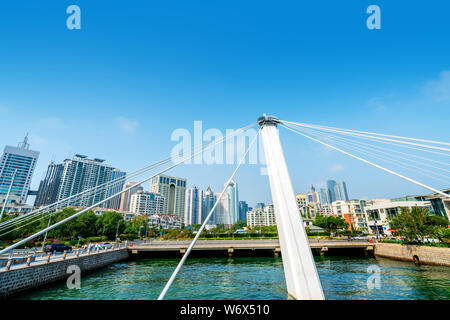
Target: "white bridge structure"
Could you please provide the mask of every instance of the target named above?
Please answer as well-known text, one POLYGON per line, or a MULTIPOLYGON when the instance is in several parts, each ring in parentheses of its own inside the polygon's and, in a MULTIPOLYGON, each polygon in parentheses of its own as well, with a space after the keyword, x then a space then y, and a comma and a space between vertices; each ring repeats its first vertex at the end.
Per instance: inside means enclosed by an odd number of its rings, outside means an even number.
MULTIPOLYGON (((273 116, 264 115, 255 122, 220 138, 189 150, 180 155, 181 159, 174 163, 170 157, 104 184, 6 221, 0 224, 0 237, 42 219, 48 219, 48 226, 40 231, 0 251, 0 255, 8 252, 39 236, 44 235, 49 231, 123 193, 201 154, 206 150, 242 133, 259 124, 258 134, 254 137, 225 185, 229 184, 234 177, 258 138, 261 134, 263 143, 272 197, 276 218, 288 297, 292 299, 305 300, 325 300, 320 280, 313 258, 307 235, 296 203, 295 196, 279 136, 279 128, 281 127, 376 168, 422 187, 450 199, 450 195, 439 190, 365 158, 370 155, 380 160, 445 183, 450 182, 450 164, 447 157, 450 157, 450 143, 338 128, 306 124, 296 122, 280 120, 273 116), (52 215, 68 205, 69 201, 92 195, 145 174, 164 165, 168 166, 154 173, 135 184, 80 211, 51 225, 52 215), (394 148, 385 148, 385 144, 414 151, 400 151, 394 148), (435 158, 430 158, 422 153, 434 154, 435 158), (442 160, 435 160, 437 155, 442 160)), ((214 212, 224 193, 225 188, 219 196, 158 298, 163 299, 214 212)))

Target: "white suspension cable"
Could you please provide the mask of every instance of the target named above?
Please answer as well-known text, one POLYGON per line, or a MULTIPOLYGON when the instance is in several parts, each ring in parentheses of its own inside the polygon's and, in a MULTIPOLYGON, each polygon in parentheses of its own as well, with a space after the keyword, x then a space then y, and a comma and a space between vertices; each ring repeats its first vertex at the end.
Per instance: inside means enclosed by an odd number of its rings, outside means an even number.
POLYGON ((355 142, 348 139, 347 138, 348 142, 343 142, 341 137, 339 137, 323 133, 319 133, 315 132, 312 133, 308 130, 298 130, 305 133, 305 131, 313 136, 328 139, 340 145, 351 149, 360 152, 362 151, 359 149, 366 150, 364 152, 385 161, 393 163, 401 167, 407 166, 421 171, 430 173, 434 175, 446 178, 448 180, 443 180, 427 174, 420 172, 419 173, 431 178, 435 179, 441 182, 448 183, 450 180, 450 176, 443 174, 435 172, 431 170, 419 167, 396 160, 391 158, 387 158, 373 152, 374 149, 381 154, 385 154, 391 157, 396 157, 404 160, 421 164, 427 166, 450 172, 449 170, 443 169, 438 167, 432 166, 422 162, 407 158, 385 152, 377 150, 375 146, 366 147, 359 144, 359 142, 355 142))
POLYGON ((422 139, 414 138, 399 136, 384 134, 369 132, 355 130, 338 128, 334 127, 326 126, 315 125, 299 123, 297 122, 283 121, 283 122, 305 126, 313 126, 319 128, 333 129, 337 130, 350 132, 367 134, 371 135, 387 137, 400 139, 430 143, 434 144, 449 145, 450 147, 450 143, 431 140, 422 139))
MULTIPOLYGON (((449 154, 432 150, 415 147, 412 146, 399 143, 384 141, 375 140, 371 138, 367 137, 357 137, 360 139, 381 143, 390 145, 407 149, 430 153, 443 156, 450 156, 449 154)), ((445 165, 450 166, 450 164, 448 163, 443 162, 426 158, 423 158, 428 160, 429 161, 445 165)), ((293 123, 289 123, 295 126, 304 128, 306 128, 299 125, 293 123)), ((314 128, 309 128, 311 129, 320 131, 320 129, 314 128)), ((417 157, 421 157, 417 156, 415 157, 417 157)))
POLYGON ((402 168, 425 176, 436 180, 442 182, 447 183, 450 181, 449 179, 445 180, 433 176, 437 175, 449 178, 448 176, 439 174, 432 171, 409 164, 393 159, 389 159, 385 157, 375 153, 369 150, 365 147, 355 147, 348 144, 350 143, 339 142, 329 137, 324 136, 322 137, 331 141, 339 146, 344 147, 357 152, 363 152, 366 154, 369 154, 376 158, 381 160, 395 165, 402 168), (423 172, 428 172, 434 174, 432 175, 423 172), (366 150, 365 151, 361 151, 361 148, 366 150))
MULTIPOLYGON (((297 125, 304 127, 310 128, 327 131, 339 133, 348 135, 352 135, 371 138, 372 139, 395 142, 403 144, 412 145, 426 148, 431 149, 441 150, 443 151, 450 152, 450 148, 446 148, 421 144, 405 141, 375 136, 368 135, 345 131, 333 129, 330 129, 322 127, 303 124, 288 121, 284 121, 284 122, 297 125)), ((450 156, 450 154, 446 154, 444 155, 450 156)))
MULTIPOLYGON (((450 166, 450 163, 446 163, 434 160, 429 158, 418 156, 414 154, 407 153, 392 149, 380 146, 367 143, 357 140, 353 140, 343 137, 331 134, 321 133, 321 134, 329 136, 339 140, 344 140, 354 144, 363 145, 370 147, 371 149, 384 150, 394 153, 405 155, 409 157, 412 157, 432 162, 445 165, 450 166)), ((389 154, 390 156, 394 156, 402 159, 420 164, 433 168, 443 171, 450 172, 450 170, 439 167, 434 166, 429 164, 425 162, 413 160, 412 159, 399 156, 395 155, 389 154)), ((307 133, 313 132, 308 130, 307 133)), ((303 129, 306 131, 307 129, 303 129)), ((388 153, 383 152, 386 154, 388 153)))
POLYGON ((289 130, 305 137, 313 141, 317 142, 347 155, 361 161, 394 175, 427 189, 444 196, 450 199, 450 195, 443 192, 434 188, 407 177, 391 170, 383 167, 379 165, 347 152, 331 145, 309 136, 303 133, 289 127, 281 123, 281 125, 289 130))
MULTIPOLYGON (((135 187, 144 183, 148 181, 154 177, 159 175, 175 167, 184 162, 193 158, 199 154, 203 153, 204 150, 208 148, 216 145, 222 142, 217 138, 218 142, 214 140, 212 144, 210 144, 201 150, 186 158, 177 162, 171 166, 139 182, 135 185, 129 187, 109 197, 98 202, 93 205, 74 214, 69 217, 62 220, 26 238, 21 240, 14 244, 0 251, 0 255, 6 253, 11 250, 46 232, 51 230, 60 225, 61 225, 82 214, 111 199, 121 194, 130 190, 135 187)), ((226 135, 227 139, 241 133, 246 130, 239 129, 239 130, 234 131, 228 135, 226 135)), ((244 128, 248 128, 255 125, 255 123, 244 128)))
POLYGON ((205 219, 202 225, 188 248, 168 281, 165 286, 158 298, 158 300, 162 300, 175 279, 179 271, 186 260, 198 239, 205 227, 208 221, 212 215, 217 205, 218 204, 231 181, 234 177, 241 165, 245 159, 249 151, 257 139, 261 130, 259 128, 257 135, 253 139, 234 171, 230 177, 227 181, 224 188, 217 199, 214 205, 205 219))

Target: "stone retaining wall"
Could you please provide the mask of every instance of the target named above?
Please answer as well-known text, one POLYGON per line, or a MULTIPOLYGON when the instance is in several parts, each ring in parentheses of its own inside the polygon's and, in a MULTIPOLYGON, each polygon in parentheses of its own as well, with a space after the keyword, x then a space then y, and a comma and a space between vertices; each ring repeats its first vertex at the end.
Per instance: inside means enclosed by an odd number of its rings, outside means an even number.
POLYGON ((427 246, 405 245, 389 243, 377 243, 375 247, 375 255, 378 256, 398 260, 415 262, 419 262, 420 264, 433 265, 450 266, 450 248, 431 247, 427 246))
POLYGON ((108 251, 84 255, 69 257, 65 260, 50 261, 49 263, 44 262, 36 262, 28 267, 24 266, 12 266, 10 270, 6 270, 0 271, 0 299, 13 294, 31 289, 56 281, 66 278, 71 275, 67 273, 68 266, 77 265, 80 269, 82 273, 86 271, 97 269, 128 258, 128 249, 124 248, 108 251))

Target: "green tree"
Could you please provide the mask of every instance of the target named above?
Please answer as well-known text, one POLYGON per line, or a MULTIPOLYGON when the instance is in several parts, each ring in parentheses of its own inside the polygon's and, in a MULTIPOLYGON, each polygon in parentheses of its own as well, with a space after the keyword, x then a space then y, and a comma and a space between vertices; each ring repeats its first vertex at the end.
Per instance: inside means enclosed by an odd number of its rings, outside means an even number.
POLYGON ((399 234, 403 235, 405 239, 410 241, 415 239, 419 239, 423 242, 424 238, 430 236, 435 236, 436 231, 436 227, 448 227, 448 221, 444 218, 432 215, 430 213, 426 208, 413 207, 412 209, 408 208, 402 208, 400 213, 390 220, 391 227, 400 229, 399 234))
POLYGON ((235 231, 243 228, 247 226, 247 222, 244 220, 240 220, 238 221, 234 224, 233 225, 231 228, 232 231, 235 231))
POLYGON ((125 229, 125 232, 129 234, 139 234, 139 230, 141 230, 141 235, 143 235, 142 231, 143 232, 144 232, 148 230, 148 225, 149 219, 148 217, 144 215, 139 215, 141 216, 136 216, 129 221, 125 229))
POLYGON ((450 239, 450 228, 441 226, 434 226, 433 229, 433 236, 440 240, 441 242, 446 241, 448 242, 450 239))
POLYGON ((331 232, 335 232, 338 234, 341 229, 348 229, 349 224, 344 219, 340 217, 330 216, 317 215, 314 221, 313 220, 313 225, 320 227, 324 229, 331 234, 331 232))
POLYGON ((193 232, 194 231, 198 231, 200 229, 201 225, 202 224, 193 224, 189 226, 192 227, 193 232))
POLYGON ((103 235, 109 237, 107 238, 114 241, 115 237, 118 225, 119 225, 118 232, 122 234, 125 229, 125 221, 124 221, 121 213, 115 212, 106 212, 97 218, 96 224, 96 228, 99 235, 103 235))

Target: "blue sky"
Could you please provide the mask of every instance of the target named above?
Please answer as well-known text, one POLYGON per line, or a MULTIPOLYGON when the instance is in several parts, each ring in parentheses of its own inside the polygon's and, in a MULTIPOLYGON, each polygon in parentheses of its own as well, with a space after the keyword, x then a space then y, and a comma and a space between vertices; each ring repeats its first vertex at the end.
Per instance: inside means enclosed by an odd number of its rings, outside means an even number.
MULTIPOLYGON (((32 184, 36 189, 50 160, 62 161, 76 153, 106 159, 109 164, 129 172, 168 156, 175 143, 170 140, 171 133, 178 127, 193 131, 193 121, 202 120, 204 129, 238 128, 252 122, 264 112, 286 120, 445 141, 450 141, 450 43, 449 2, 437 1, 425 4, 421 1, 323 1, 305 4, 299 1, 66 1, 1 1, 0 8, 0 114, 2 121, 0 145, 16 145, 28 131, 32 148, 41 152, 32 184), (381 7, 382 30, 367 30, 365 10, 372 3, 381 7), (81 7, 82 30, 66 29, 66 9, 71 3, 81 7)), ((280 133, 296 193, 307 191, 312 182, 319 186, 327 179, 346 180, 351 198, 392 197, 428 191, 319 146, 282 129, 280 133)), ((189 165, 172 172, 188 179, 188 183, 218 191, 233 170, 233 165, 209 166, 189 165)), ((237 177, 241 198, 252 204, 259 201, 271 202, 267 177, 259 175, 259 166, 245 165, 237 177)), ((417 175, 413 176, 440 189, 450 185, 417 175)))

